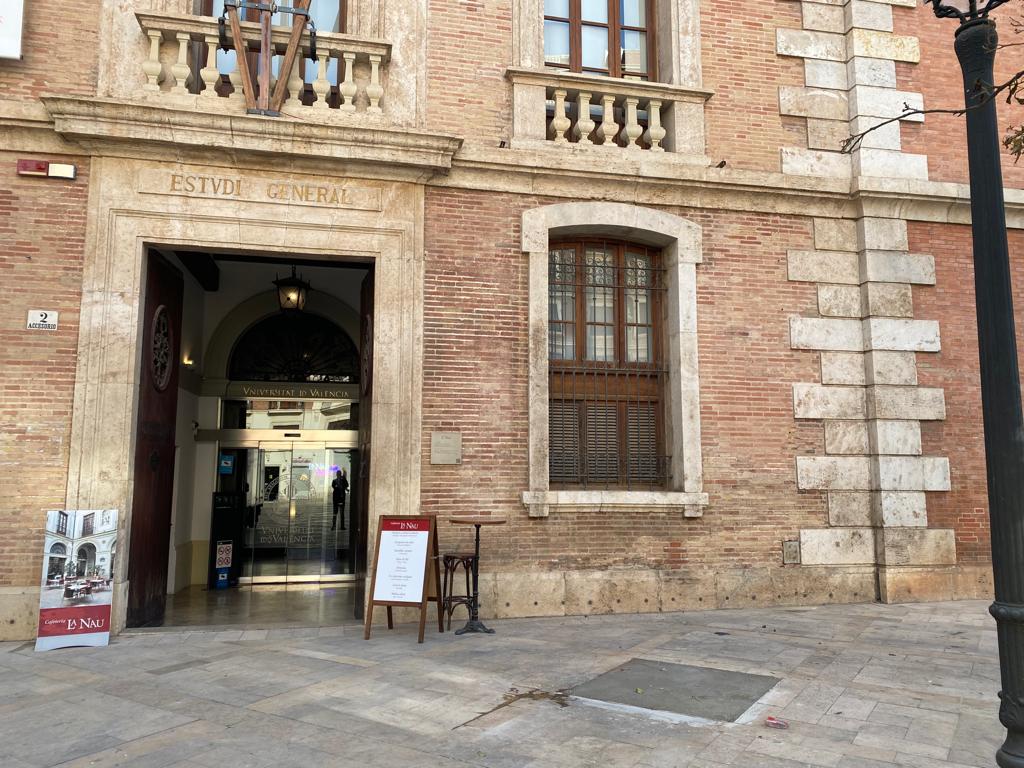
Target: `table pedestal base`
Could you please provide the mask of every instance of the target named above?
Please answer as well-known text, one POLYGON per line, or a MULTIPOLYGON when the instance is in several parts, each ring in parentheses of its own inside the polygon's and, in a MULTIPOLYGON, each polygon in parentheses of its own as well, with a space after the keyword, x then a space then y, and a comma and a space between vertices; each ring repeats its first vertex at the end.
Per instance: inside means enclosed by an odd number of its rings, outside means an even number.
POLYGON ((460 635, 468 633, 479 633, 494 634, 495 630, 486 627, 483 622, 477 619, 469 619, 464 627, 455 631, 454 635, 460 635))

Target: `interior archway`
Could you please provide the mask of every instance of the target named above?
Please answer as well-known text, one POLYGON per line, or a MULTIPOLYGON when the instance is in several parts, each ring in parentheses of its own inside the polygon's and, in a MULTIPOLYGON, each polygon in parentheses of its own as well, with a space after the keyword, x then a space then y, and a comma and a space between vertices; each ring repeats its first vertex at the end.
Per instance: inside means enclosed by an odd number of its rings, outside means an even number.
POLYGON ((263 318, 241 334, 232 351, 228 367, 228 379, 239 381, 310 383, 358 383, 360 365, 359 352, 352 338, 336 324, 319 315, 307 312, 297 313, 278 313, 263 318))

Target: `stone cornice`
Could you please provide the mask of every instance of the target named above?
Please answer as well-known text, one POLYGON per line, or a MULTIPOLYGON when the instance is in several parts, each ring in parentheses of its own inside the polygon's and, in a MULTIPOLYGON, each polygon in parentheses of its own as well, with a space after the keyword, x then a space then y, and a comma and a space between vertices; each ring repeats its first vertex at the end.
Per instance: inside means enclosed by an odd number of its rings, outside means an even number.
MULTIPOLYGON (((847 179, 793 176, 770 172, 702 166, 670 153, 604 154, 598 148, 556 147, 521 150, 499 149, 463 143, 459 137, 406 130, 303 123, 252 116, 212 115, 183 107, 179 109, 84 98, 44 97, 42 102, 0 99, 0 127, 8 132, 10 150, 21 152, 77 152, 181 161, 180 147, 191 147, 190 160, 205 162, 228 153, 239 166, 260 166, 280 155, 290 156, 299 170, 426 182, 436 186, 548 196, 552 198, 606 200, 740 211, 853 218, 867 216, 962 224, 970 223, 969 186, 961 183, 866 177, 847 179), (68 143, 54 144, 56 136, 68 143)), ((1005 188, 1008 227, 1024 230, 1024 189, 1005 188)))
POLYGON ((423 182, 448 171, 463 139, 455 136, 397 128, 347 124, 341 120, 315 123, 256 116, 205 112, 202 97, 188 97, 171 107, 102 99, 42 97, 56 133, 98 155, 116 153, 126 145, 140 146, 149 157, 159 157, 162 149, 170 151, 175 159, 180 159, 180 148, 187 147, 242 155, 290 157, 318 163, 323 170, 423 182))
MULTIPOLYGON (((599 147, 553 146, 535 149, 492 149, 468 144, 456 155, 450 175, 432 181, 432 185, 550 196, 556 198, 624 201, 648 205, 665 205, 769 213, 857 218, 863 216, 963 224, 970 224, 969 185, 960 183, 867 177, 841 178, 801 176, 772 172, 700 166, 672 153, 603 153, 599 147)), ((1008 228, 1024 229, 1024 190, 1004 188, 1008 228)))

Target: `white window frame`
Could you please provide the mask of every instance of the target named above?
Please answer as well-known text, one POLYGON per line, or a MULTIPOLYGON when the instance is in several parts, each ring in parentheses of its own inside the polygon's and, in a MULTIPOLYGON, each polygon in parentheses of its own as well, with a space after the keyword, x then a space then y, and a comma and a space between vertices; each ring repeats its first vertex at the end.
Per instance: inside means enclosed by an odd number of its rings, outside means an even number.
POLYGON ((696 265, 701 262, 702 234, 700 225, 666 212, 630 204, 603 202, 574 202, 537 207, 522 213, 522 248, 529 262, 529 488, 521 495, 531 517, 548 517, 552 510, 579 508, 646 508, 660 511, 680 509, 686 517, 700 517, 709 497, 703 492, 697 339, 696 265), (666 445, 671 456, 669 486, 664 490, 631 491, 627 490, 550 490, 548 420, 549 387, 548 340, 548 301, 549 242, 553 238, 574 237, 600 235, 661 247, 668 282, 665 320, 663 327, 668 349, 668 375, 664 400, 666 445))

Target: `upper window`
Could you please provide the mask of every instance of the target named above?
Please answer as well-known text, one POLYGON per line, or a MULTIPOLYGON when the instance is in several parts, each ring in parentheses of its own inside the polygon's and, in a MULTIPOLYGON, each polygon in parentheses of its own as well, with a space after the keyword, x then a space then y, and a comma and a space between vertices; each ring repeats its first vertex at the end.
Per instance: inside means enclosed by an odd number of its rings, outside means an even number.
POLYGON ((64 511, 58 512, 57 525, 57 533, 63 535, 67 535, 68 523, 68 516, 64 511))
POLYGON ((563 68, 571 71, 631 79, 655 80, 655 56, 653 34, 650 24, 654 9, 654 0, 544 0, 544 49, 545 63, 549 66, 563 68))
POLYGON ((82 531, 81 536, 88 536, 94 534, 94 520, 95 516, 93 512, 83 517, 82 531))
POLYGON ((643 246, 609 240, 586 240, 553 244, 549 251, 549 480, 554 485, 606 488, 657 488, 665 485, 667 471, 662 424, 662 393, 665 369, 662 363, 661 313, 664 282, 659 253, 643 246))

